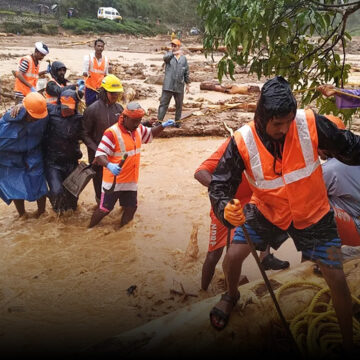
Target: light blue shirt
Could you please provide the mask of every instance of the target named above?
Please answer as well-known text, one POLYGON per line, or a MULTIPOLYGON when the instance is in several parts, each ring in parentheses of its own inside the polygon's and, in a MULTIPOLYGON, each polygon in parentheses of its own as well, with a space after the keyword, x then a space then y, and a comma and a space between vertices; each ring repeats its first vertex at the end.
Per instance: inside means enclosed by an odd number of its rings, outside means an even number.
POLYGON ((332 206, 342 209, 352 216, 360 234, 360 166, 353 166, 347 165, 334 158, 330 158, 326 162, 322 164, 323 176, 327 189, 329 201, 332 206))

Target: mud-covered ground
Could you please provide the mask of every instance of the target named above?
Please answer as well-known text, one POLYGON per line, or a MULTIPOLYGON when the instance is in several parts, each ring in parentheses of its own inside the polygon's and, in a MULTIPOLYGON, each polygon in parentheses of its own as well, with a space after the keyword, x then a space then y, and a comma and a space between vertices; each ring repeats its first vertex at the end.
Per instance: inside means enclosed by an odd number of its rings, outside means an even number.
MULTIPOLYGON (((256 103, 258 96, 257 92, 245 94, 234 94, 205 90, 200 90, 200 83, 206 81, 217 82, 217 71, 216 64, 223 54, 217 53, 212 56, 205 57, 201 51, 201 38, 196 36, 188 36, 183 39, 183 50, 189 61, 191 83, 190 94, 186 94, 184 99, 183 116, 193 114, 183 120, 181 129, 172 129, 162 135, 162 137, 183 136, 223 136, 227 134, 222 122, 234 129, 253 118, 253 108, 256 103), (228 108, 232 104, 239 104, 236 108, 228 108)), ((163 76, 163 67, 162 56, 169 45, 169 36, 159 36, 151 38, 122 35, 107 35, 102 37, 106 43, 105 53, 110 59, 114 73, 122 80, 125 90, 123 102, 133 99, 141 100, 142 104, 147 110, 147 117, 155 117, 159 101, 163 76)), ((39 40, 44 42, 50 47, 50 54, 44 59, 41 69, 45 69, 47 64, 46 60, 54 61, 59 60, 64 62, 68 68, 67 77, 71 80, 75 80, 81 77, 83 56, 92 50, 94 41, 98 36, 71 36, 65 33, 55 37, 41 36, 37 37, 19 36, 4 36, 0 37, 1 48, 0 53, 0 62, 2 69, 0 80, 3 92, 6 96, 1 97, 0 112, 4 112, 12 103, 11 95, 14 79, 11 72, 16 66, 19 56, 27 54, 32 51, 33 44, 39 40)), ((360 86, 360 38, 355 37, 348 47, 347 61, 353 69, 350 76, 350 86, 360 86)), ((222 85, 256 86, 260 88, 266 79, 257 79, 257 75, 246 75, 245 69, 237 68, 235 72, 235 81, 225 78, 222 85)), ((171 101, 167 118, 174 117, 175 103, 171 101)), ((353 130, 359 130, 359 118, 355 116, 353 130)))

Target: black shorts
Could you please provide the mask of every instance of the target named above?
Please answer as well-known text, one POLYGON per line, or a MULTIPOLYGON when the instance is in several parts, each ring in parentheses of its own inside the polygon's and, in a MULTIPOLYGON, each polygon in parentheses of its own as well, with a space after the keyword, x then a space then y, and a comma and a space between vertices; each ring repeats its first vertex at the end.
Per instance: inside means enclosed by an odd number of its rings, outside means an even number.
POLYGON ((135 208, 137 207, 137 191, 116 191, 114 192, 109 194, 104 192, 103 191, 101 195, 100 206, 99 204, 100 209, 106 212, 108 212, 112 211, 115 205, 117 200, 119 200, 119 202, 120 206, 124 207, 135 208))
MULTIPOLYGON (((325 265, 336 268, 342 268, 341 245, 341 241, 337 231, 336 223, 334 217, 334 213, 332 209, 319 221, 315 224, 303 229, 295 229, 292 223, 287 230, 282 230, 267 220, 258 209, 255 204, 246 204, 244 208, 244 213, 246 217, 246 221, 245 226, 253 243, 257 250, 264 251, 269 244, 273 249, 278 249, 282 243, 291 236, 298 251, 302 251, 303 258, 306 259, 320 262, 325 265)), ((247 243, 245 236, 241 227, 237 227, 234 234, 233 243, 238 243, 242 244, 247 243)))

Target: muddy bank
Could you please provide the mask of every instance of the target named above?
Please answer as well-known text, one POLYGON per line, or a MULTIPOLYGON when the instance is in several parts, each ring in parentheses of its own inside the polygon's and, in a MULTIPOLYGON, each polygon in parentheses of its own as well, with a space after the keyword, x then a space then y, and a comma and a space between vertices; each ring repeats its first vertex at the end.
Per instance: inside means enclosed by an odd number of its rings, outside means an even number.
MULTIPOLYGON (((248 109, 257 102, 258 94, 240 95, 200 89, 200 84, 205 81, 217 81, 217 62, 221 57, 222 53, 216 53, 213 58, 204 56, 200 51, 190 51, 189 49, 201 47, 201 39, 197 37, 184 37, 183 42, 183 50, 189 61, 191 84, 189 94, 185 94, 183 115, 194 114, 184 119, 181 129, 170 129, 161 137, 184 136, 224 136, 226 132, 222 124, 224 120, 231 128, 235 129, 253 118, 253 110, 248 109), (239 108, 234 109, 227 107, 231 104, 240 104, 239 108)), ((125 103, 131 100, 138 100, 147 111, 146 119, 156 117, 164 74, 162 57, 169 40, 169 36, 158 36, 154 38, 125 36, 111 36, 107 35, 103 37, 106 43, 105 54, 109 57, 114 73, 122 80, 125 92, 121 101, 125 103)), ((19 57, 32 52, 35 41, 44 41, 50 47, 50 53, 45 59, 52 61, 63 61, 68 68, 66 75, 71 81, 75 81, 81 77, 83 57, 93 49, 93 41, 98 37, 88 38, 81 36, 70 36, 62 33, 58 38, 42 36, 37 37, 19 36, 0 37, 0 43, 3 47, 0 51, 0 64, 2 68, 2 74, 0 80, 3 96, 1 97, 0 112, 4 113, 14 102, 12 95, 14 80, 11 70, 16 69, 19 57)), ((350 83, 355 86, 360 86, 359 57, 360 39, 354 38, 349 47, 348 63, 354 68, 350 75, 350 83)), ((255 75, 247 75, 244 69, 236 68, 234 81, 224 78, 223 85, 233 84, 261 87, 266 78, 257 79, 255 75)), ((175 105, 173 99, 170 104, 166 119, 174 117, 175 105)), ((359 117, 354 117, 354 130, 359 130, 359 117)), ((40 69, 45 69, 48 63, 44 60, 41 64, 40 69)))

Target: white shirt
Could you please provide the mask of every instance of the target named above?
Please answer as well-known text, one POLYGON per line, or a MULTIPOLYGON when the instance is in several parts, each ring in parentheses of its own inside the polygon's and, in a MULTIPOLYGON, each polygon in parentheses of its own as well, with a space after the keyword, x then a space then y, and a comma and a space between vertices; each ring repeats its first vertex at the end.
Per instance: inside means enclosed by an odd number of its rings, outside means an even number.
MULTIPOLYGON (((83 67, 83 73, 89 73, 90 56, 95 57, 95 51, 93 51, 89 54, 84 56, 83 67)), ((108 71, 109 66, 109 62, 107 62, 105 66, 105 70, 106 76, 109 72, 108 71)), ((99 59, 97 59, 98 63, 101 63, 103 58, 99 59)))

